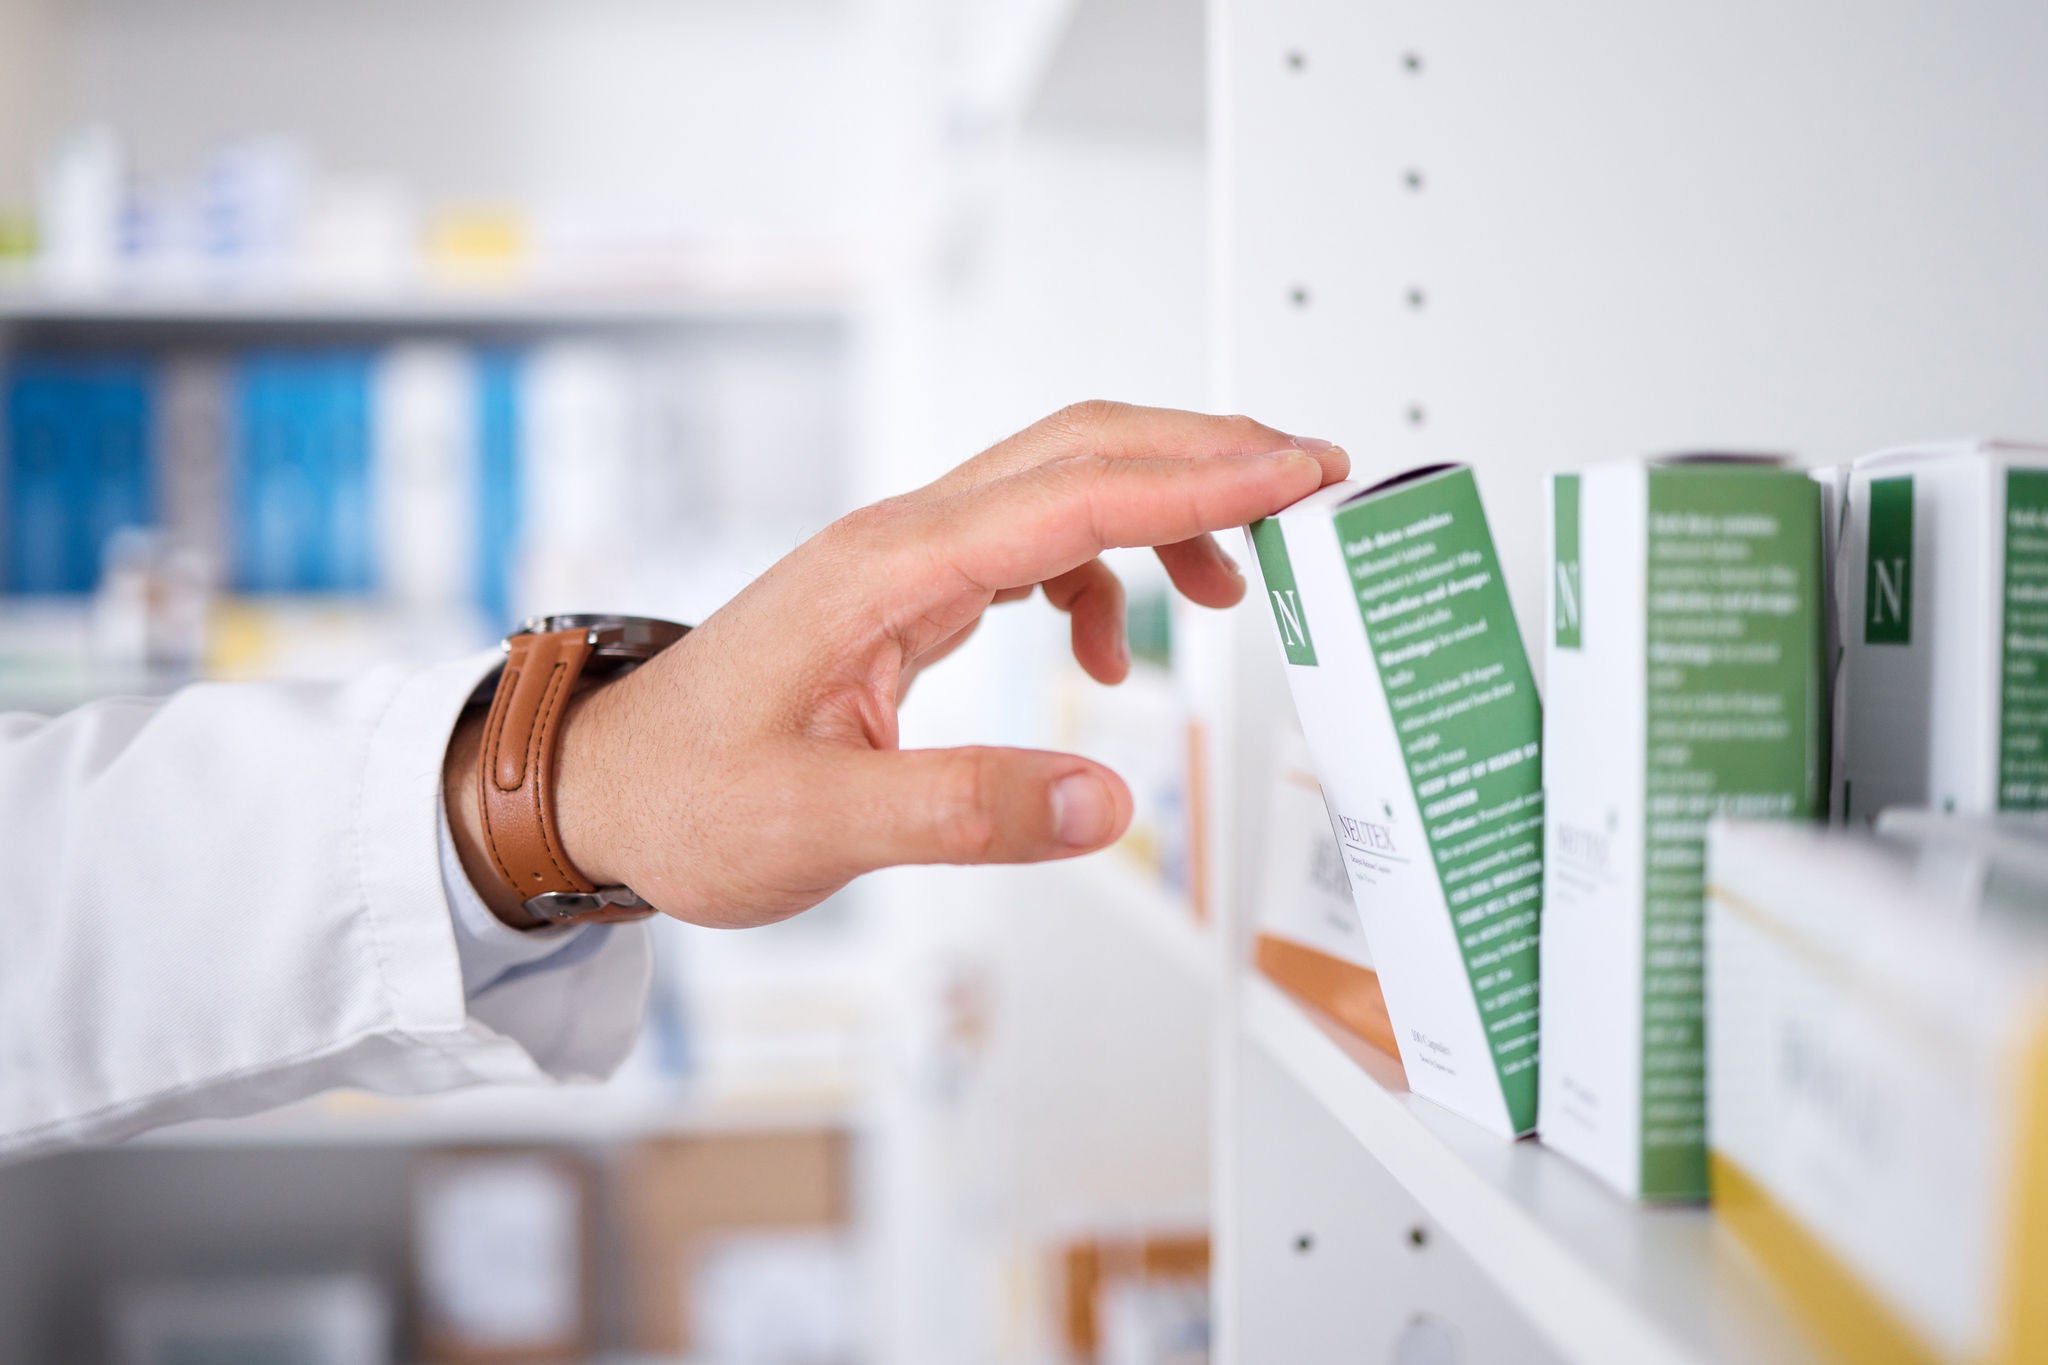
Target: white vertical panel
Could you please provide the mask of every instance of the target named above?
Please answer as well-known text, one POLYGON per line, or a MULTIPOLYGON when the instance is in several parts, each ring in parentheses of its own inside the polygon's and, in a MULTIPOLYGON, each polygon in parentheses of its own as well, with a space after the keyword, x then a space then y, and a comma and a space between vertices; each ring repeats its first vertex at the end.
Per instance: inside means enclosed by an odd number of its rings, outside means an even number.
MULTIPOLYGON (((2013 0, 1959 7, 1886 0, 1845 7, 1812 0, 1724 0, 1712 5, 1627 5, 1616 1, 1212 0, 1210 69, 1216 403, 1293 430, 1343 441, 1366 477, 1442 458, 1476 465, 1526 636, 1541 622, 1542 471, 1684 448, 1770 448, 1825 462, 1900 440, 1962 431, 2048 437, 2048 20, 2048 6, 2013 0)), ((1297 1112, 1256 1060, 1226 1044, 1221 1092, 1232 1107, 1220 1147, 1220 1343, 1225 1361, 1381 1359, 1392 1298, 1423 1291, 1401 1276, 1375 1284, 1404 1199, 1305 1117, 1291 1128, 1254 1112, 1262 1104, 1297 1112), (1318 1279, 1275 1242, 1270 1218, 1319 1194, 1360 1247, 1339 1278, 1318 1279)), ((1271 650, 1262 630, 1242 629, 1235 751, 1253 792, 1265 714, 1288 703, 1254 653, 1271 650)), ((1454 1302, 1483 1307, 1488 1287, 1474 1282, 1454 1302)))
POLYGON ((1228 2, 1231 126, 1217 149, 1233 175, 1229 389, 1233 406, 1347 442, 1367 472, 1442 457, 1478 464, 1525 624, 1533 619, 1542 469, 1679 448, 1743 446, 1830 460, 1894 441, 1963 430, 2048 435, 2048 254, 2040 245, 2048 192, 2048 7, 2012 0, 1956 8, 1890 0, 1850 7, 1752 0, 1679 7, 1560 0, 1547 3, 1228 2))
POLYGON ((1245 1155, 1234 1223, 1244 1252, 1225 1359, 1244 1365, 1484 1365, 1493 1362, 1541 1365, 1556 1358, 1457 1246, 1439 1233, 1417 1205, 1344 1129, 1255 1046, 1245 1042, 1238 1057, 1241 1105, 1238 1138, 1245 1155))

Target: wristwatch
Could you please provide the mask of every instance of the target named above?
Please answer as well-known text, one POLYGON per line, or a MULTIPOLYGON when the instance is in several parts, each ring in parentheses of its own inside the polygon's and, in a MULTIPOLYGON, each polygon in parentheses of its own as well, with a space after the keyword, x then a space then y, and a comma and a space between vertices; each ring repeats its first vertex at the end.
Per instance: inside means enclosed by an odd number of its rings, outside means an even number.
POLYGON ((531 618, 503 641, 506 658, 500 674, 481 685, 471 702, 490 701, 478 767, 479 805, 485 848, 494 871, 531 920, 522 927, 633 920, 651 916, 655 910, 626 886, 597 887, 562 851, 555 812, 555 770, 562 718, 572 697, 595 680, 623 675, 683 637, 689 627, 658 619, 611 615, 559 615, 531 618))

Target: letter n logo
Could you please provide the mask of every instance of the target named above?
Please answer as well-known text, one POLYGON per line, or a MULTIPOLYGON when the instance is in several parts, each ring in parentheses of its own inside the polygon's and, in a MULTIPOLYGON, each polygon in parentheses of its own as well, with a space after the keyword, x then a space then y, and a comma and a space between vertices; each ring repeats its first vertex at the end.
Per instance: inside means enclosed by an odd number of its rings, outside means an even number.
POLYGON ((1250 537, 1287 661, 1299 666, 1317 666, 1317 659, 1308 622, 1296 584, 1281 525, 1276 518, 1265 518, 1251 525, 1250 537))
POLYGON ((1580 549, 1579 475, 1561 474, 1552 478, 1553 524, 1553 583, 1552 610, 1554 642, 1557 648, 1578 650, 1581 646, 1581 613, 1582 607, 1580 549))
POLYGON ((1910 476, 1873 480, 1869 486, 1869 504, 1864 619, 1865 642, 1873 644, 1909 644, 1911 639, 1914 517, 1912 480, 1910 476))

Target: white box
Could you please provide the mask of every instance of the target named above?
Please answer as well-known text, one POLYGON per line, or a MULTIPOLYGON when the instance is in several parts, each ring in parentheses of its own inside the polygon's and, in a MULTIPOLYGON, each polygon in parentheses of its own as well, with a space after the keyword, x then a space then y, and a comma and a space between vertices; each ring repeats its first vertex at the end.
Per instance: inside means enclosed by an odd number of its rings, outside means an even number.
POLYGON ((1888 805, 1919 806, 1966 814, 2048 809, 2048 448, 1985 440, 1888 450, 1856 460, 1850 476, 1840 569, 1845 650, 1839 683, 1842 699, 1832 804, 1843 820, 1867 823, 1888 805))
POLYGON ((1335 828, 1411 1088, 1504 1136, 1529 1131, 1535 1116, 1536 945, 1540 903, 1540 707, 1475 482, 1463 466, 1435 466, 1371 486, 1337 484, 1252 527, 1249 534, 1296 705, 1335 828))
POLYGON ((1718 811, 1801 819, 1817 813, 1825 785, 1820 490, 1807 476, 1769 461, 1676 461, 1611 465, 1553 477, 1544 749, 1547 822, 1542 970, 1541 1138, 1633 1198, 1698 1199, 1706 1194, 1701 954, 1702 844, 1705 820, 1718 811))
POLYGON ((1384 997, 1353 895, 1344 853, 1313 770, 1314 760, 1293 715, 1276 719, 1272 770, 1267 783, 1263 841, 1258 850, 1259 894, 1252 959, 1262 974, 1301 1000, 1308 1001, 1357 1036, 1392 1054, 1399 1052, 1384 997))
POLYGON ((1778 824, 1716 822, 1710 834, 1709 969, 1712 1184, 1715 1209, 1842 1359, 2010 1363, 2048 1359, 2048 950, 2037 913, 2048 897, 2041 846, 1989 861, 1993 872, 1965 890, 1953 880, 1955 844, 1938 832, 1900 844, 1856 832, 1825 833, 1778 824), (2016 893, 2021 916, 2005 916, 1995 898, 2016 893))

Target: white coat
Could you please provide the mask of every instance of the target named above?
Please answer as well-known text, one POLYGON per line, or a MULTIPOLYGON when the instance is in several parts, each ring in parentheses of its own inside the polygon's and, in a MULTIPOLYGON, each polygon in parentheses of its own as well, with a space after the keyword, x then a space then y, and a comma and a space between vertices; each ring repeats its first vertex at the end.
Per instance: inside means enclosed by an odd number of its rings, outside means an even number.
POLYGON ((551 970, 500 972, 465 989, 464 967, 494 952, 507 963, 531 952, 478 937, 522 938, 492 921, 465 929, 459 902, 475 893, 445 877, 439 777, 446 743, 462 704, 497 655, 416 670, 386 668, 349 684, 198 684, 163 700, 107 700, 55 718, 0 715, 0 864, 10 882, 0 943, 0 1159, 121 1138, 170 1121, 248 1113, 339 1086, 408 1094, 484 1082, 602 1077, 619 1064, 637 1034, 650 968, 645 927, 619 926, 551 970))

